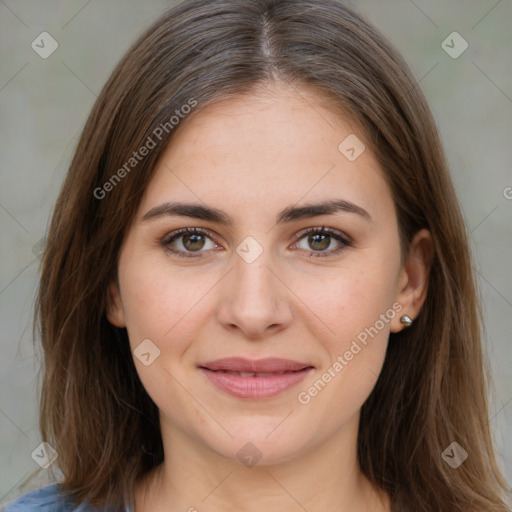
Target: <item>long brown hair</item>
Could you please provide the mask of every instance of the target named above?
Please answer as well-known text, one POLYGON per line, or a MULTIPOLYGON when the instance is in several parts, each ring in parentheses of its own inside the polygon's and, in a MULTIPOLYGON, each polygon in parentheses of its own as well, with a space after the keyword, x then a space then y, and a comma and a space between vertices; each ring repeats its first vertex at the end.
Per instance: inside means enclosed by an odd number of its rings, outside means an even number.
POLYGON ((398 334, 391 334, 384 366, 372 393, 362 407, 358 441, 359 466, 371 482, 390 493, 395 510, 426 511, 504 512, 509 509, 505 503, 507 486, 496 463, 490 432, 487 396, 489 377, 481 340, 482 315, 478 304, 466 231, 433 118, 424 97, 406 63, 385 37, 353 10, 333 0, 190 0, 179 4, 160 17, 127 52, 103 88, 86 123, 55 208, 44 252, 36 311, 44 353, 40 422, 41 436, 57 450, 63 488, 74 500, 121 510, 136 481, 164 460, 157 408, 143 388, 135 368, 125 329, 113 327, 105 317, 107 285, 115 278, 119 250, 159 158, 189 111, 191 116, 211 102, 251 91, 268 80, 284 80, 295 88, 312 87, 323 94, 333 109, 348 114, 362 129, 391 188, 398 216, 403 257, 415 232, 425 227, 433 234, 434 250, 426 302, 412 327, 398 334), (441 453, 455 441, 470 454, 456 470, 446 463, 441 453), (152 145, 142 158, 139 148, 152 145))

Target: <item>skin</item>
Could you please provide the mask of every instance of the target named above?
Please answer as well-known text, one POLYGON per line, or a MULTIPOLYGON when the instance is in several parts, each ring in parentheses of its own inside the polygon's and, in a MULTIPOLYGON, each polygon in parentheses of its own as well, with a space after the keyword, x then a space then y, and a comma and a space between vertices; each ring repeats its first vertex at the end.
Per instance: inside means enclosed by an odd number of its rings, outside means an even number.
POLYGON ((313 89, 293 89, 279 81, 249 95, 233 97, 211 105, 184 120, 163 155, 121 248, 117 282, 109 286, 109 321, 128 330, 132 351, 145 339, 151 339, 161 353, 148 367, 133 357, 143 385, 159 409, 165 462, 136 484, 135 494, 136 511, 304 511, 391 511, 389 496, 368 482, 358 467, 356 451, 360 409, 375 385, 385 357, 389 334, 404 329, 398 318, 404 313, 416 319, 425 298, 432 247, 431 235, 425 229, 416 234, 405 262, 401 265, 397 219, 391 193, 369 148, 351 162, 337 148, 350 133, 365 141, 365 137, 349 119, 339 119, 313 89), (315 370, 304 382, 271 398, 248 400, 227 395, 213 386, 197 368, 198 363, 229 356, 289 358, 314 365, 315 370), (299 402, 296 396, 316 382, 361 333, 397 302, 402 308, 307 405, 299 402), (355 203, 370 213, 371 221, 356 213, 342 212, 276 224, 276 216, 284 207, 337 198, 355 203), (148 220, 141 219, 149 210, 168 201, 195 202, 224 210, 234 220, 231 226, 194 218, 164 215, 148 220), (180 228, 200 227, 212 235, 192 242, 181 235, 169 245, 193 257, 180 257, 165 250, 165 237, 180 228), (323 226, 350 237, 354 245, 345 247, 333 237, 323 244, 302 234, 306 228, 323 226), (249 235, 257 240, 264 252, 249 264, 235 250, 249 235), (252 468, 244 465, 236 454, 249 441, 258 448, 262 458, 252 468))

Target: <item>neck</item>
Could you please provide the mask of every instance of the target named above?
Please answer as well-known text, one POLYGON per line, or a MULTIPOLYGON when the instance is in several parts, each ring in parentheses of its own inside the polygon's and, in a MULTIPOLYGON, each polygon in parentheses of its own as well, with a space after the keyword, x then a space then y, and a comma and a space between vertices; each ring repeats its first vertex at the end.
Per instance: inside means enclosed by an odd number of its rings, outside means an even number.
MULTIPOLYGON (((341 431, 327 440, 304 448, 287 460, 265 465, 246 466, 236 459, 227 458, 215 452, 171 426, 161 430, 167 434, 163 438, 165 458, 163 463, 152 471, 137 484, 135 491, 135 512, 170 512, 179 511, 198 512, 206 509, 211 512, 241 511, 246 512, 280 512, 284 510, 302 509, 311 512, 329 510, 339 512, 391 512, 389 496, 383 491, 373 486, 360 470, 357 458, 357 417, 341 431)), ((160 421, 163 427, 166 421, 160 421)))

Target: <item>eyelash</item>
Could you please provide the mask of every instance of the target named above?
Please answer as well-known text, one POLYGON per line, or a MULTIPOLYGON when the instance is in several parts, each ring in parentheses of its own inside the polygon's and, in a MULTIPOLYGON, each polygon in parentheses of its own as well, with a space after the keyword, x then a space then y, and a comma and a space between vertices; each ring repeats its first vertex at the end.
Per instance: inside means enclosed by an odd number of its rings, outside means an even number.
MULTIPOLYGON (((299 241, 311 234, 323 234, 331 237, 342 244, 336 249, 328 251, 309 251, 309 257, 326 257, 338 254, 347 247, 352 247, 353 243, 347 238, 343 236, 338 232, 323 226, 308 229, 302 233, 298 241, 299 241)), ((184 228, 173 232, 166 236, 161 242, 165 249, 171 253, 184 258, 192 258, 203 257, 202 254, 205 251, 197 251, 197 255, 192 251, 187 252, 171 248, 169 244, 181 236, 187 234, 192 234, 203 235, 213 240, 210 233, 200 228, 184 228)))

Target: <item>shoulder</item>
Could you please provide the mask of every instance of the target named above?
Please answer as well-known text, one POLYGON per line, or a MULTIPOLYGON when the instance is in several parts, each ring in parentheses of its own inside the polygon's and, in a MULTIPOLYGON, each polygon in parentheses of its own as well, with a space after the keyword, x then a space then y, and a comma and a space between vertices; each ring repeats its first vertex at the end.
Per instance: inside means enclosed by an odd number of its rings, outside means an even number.
POLYGON ((21 496, 6 506, 4 512, 76 512, 84 510, 82 507, 76 508, 71 502, 67 500, 65 496, 62 492, 58 484, 52 484, 41 489, 35 490, 21 496))

